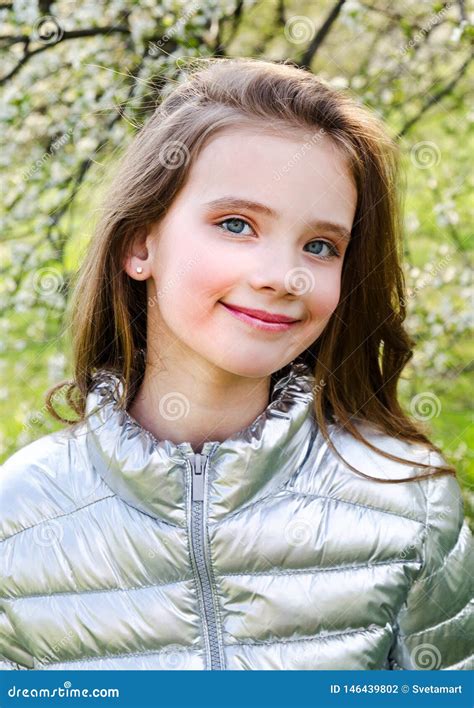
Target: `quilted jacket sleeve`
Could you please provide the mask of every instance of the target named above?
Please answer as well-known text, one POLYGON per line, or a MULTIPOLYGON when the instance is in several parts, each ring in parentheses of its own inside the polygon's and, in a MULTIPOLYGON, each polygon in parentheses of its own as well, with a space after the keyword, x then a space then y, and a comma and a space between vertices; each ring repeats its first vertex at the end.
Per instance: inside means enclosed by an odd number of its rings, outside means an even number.
MULTIPOLYGON (((41 439, 20 449, 4 462, 0 468, 0 670, 34 669, 34 659, 27 650, 25 640, 15 623, 14 615, 11 610, 10 598, 12 589, 15 589, 15 563, 22 563, 22 559, 15 556, 13 544, 16 535, 24 526, 35 522, 35 513, 41 513, 41 509, 37 509, 34 501, 35 497, 32 493, 37 487, 37 480, 32 473, 34 469, 33 459, 35 446, 41 445, 41 439)), ((40 469, 41 474, 45 473, 40 469)))
POLYGON ((5 670, 10 669, 15 670, 33 668, 32 659, 18 642, 16 634, 7 614, 0 604, 0 670, 5 670))
MULTIPOLYGON (((453 476, 447 475, 424 480, 427 502, 423 549, 423 564, 419 574, 411 587, 405 602, 398 614, 395 626, 395 635, 389 656, 389 667, 395 670, 470 670, 474 669, 474 547, 472 534, 464 517, 463 499, 458 481, 453 476)), ((434 452, 430 454, 430 464, 437 466, 442 463, 446 464, 445 458, 434 452)))

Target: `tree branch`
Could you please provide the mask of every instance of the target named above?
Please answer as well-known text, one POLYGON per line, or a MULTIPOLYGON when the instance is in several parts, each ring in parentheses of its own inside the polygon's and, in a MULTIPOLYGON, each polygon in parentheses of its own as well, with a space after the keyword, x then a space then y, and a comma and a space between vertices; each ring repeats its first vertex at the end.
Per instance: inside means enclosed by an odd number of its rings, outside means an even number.
MULTIPOLYGON (((228 44, 233 40, 240 26, 243 16, 244 0, 238 0, 236 6, 231 14, 221 16, 215 20, 215 35, 208 47, 214 56, 219 57, 226 57, 226 46, 221 42, 223 28, 225 23, 230 20, 232 21, 229 37, 227 39, 228 44)), ((207 31, 210 32, 211 28, 207 31)))
POLYGON ((424 103, 418 113, 410 119, 404 124, 397 137, 400 138, 407 134, 420 119, 429 109, 452 91, 466 72, 468 67, 472 60, 474 55, 471 54, 461 66, 456 74, 450 82, 446 86, 439 90, 436 94, 430 95, 429 99, 424 103))
MULTIPOLYGON (((0 78, 0 86, 12 78, 21 68, 25 64, 34 56, 59 44, 72 39, 101 35, 105 35, 113 33, 118 33, 130 35, 129 28, 122 26, 111 27, 95 28, 67 31, 55 42, 50 44, 46 44, 30 52, 26 50, 24 54, 12 70, 7 74, 0 78)), ((25 42, 25 49, 31 41, 31 37, 23 35, 13 38, 16 40, 25 42)), ((9 39, 5 36, 0 39, 9 39)))
POLYGON ((312 62, 317 52, 325 40, 338 16, 346 0, 337 0, 336 4, 332 8, 323 24, 317 32, 304 53, 301 59, 295 63, 302 68, 309 69, 312 62))
MULTIPOLYGON (((54 213, 49 231, 54 227, 58 225, 60 220, 70 206, 76 196, 85 177, 89 169, 94 163, 93 157, 87 157, 80 163, 73 181, 71 192, 54 213)), ((130 100, 136 90, 137 82, 136 80, 142 69, 146 58, 150 52, 151 44, 149 41, 139 61, 136 65, 130 72, 130 76, 132 82, 128 92, 125 104, 130 100)), ((117 106, 117 112, 107 124, 104 134, 108 136, 115 123, 122 119, 124 112, 120 106, 117 106)), ((65 243, 64 238, 56 242, 55 246, 59 254, 62 254, 65 243)), ((107 136, 97 147, 94 154, 101 150, 109 141, 107 136)))

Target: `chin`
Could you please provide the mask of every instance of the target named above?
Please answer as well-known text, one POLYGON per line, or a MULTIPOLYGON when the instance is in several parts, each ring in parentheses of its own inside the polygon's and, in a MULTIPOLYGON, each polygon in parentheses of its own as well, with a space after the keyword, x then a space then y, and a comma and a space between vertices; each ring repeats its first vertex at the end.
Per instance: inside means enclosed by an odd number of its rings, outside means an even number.
POLYGON ((284 367, 289 362, 263 362, 259 364, 255 363, 255 361, 237 362, 230 362, 229 360, 217 363, 220 368, 234 375, 252 379, 260 379, 269 377, 276 371, 284 367))

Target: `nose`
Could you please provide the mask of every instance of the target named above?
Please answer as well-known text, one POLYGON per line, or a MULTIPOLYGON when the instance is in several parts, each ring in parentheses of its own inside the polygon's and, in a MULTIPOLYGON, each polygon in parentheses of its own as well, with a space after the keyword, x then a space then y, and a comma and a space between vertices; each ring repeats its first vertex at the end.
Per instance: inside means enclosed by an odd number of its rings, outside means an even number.
POLYGON ((298 266, 294 258, 294 254, 288 253, 278 253, 274 250, 259 253, 253 262, 253 267, 248 278, 250 286, 255 290, 267 290, 272 292, 276 296, 286 296, 288 295, 297 296, 302 294, 298 282, 304 275, 303 271, 308 270, 298 266))

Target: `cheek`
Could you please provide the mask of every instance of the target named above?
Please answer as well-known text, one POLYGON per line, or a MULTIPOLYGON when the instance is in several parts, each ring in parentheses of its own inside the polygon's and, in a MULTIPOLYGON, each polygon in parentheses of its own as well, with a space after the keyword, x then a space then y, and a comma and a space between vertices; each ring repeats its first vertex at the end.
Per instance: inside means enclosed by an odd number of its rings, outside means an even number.
POLYGON ((203 308, 211 307, 215 302, 223 296, 225 292, 235 284, 236 278, 235 258, 230 258, 228 253, 220 254, 218 249, 203 248, 196 251, 192 266, 188 270, 185 275, 186 283, 186 298, 193 300, 203 308))
POLYGON ((167 319, 183 326, 194 324, 204 326, 217 302, 222 296, 235 274, 230 267, 226 269, 219 266, 206 252, 188 259, 183 259, 172 269, 167 269, 165 280, 169 285, 161 288, 160 307, 163 313, 167 313, 167 319))
POLYGON ((308 306, 314 319, 329 318, 337 306, 340 298, 340 271, 336 272, 330 277, 321 277, 315 281, 315 285, 308 297, 308 306))

